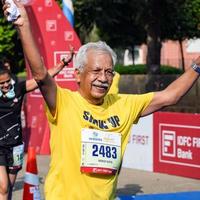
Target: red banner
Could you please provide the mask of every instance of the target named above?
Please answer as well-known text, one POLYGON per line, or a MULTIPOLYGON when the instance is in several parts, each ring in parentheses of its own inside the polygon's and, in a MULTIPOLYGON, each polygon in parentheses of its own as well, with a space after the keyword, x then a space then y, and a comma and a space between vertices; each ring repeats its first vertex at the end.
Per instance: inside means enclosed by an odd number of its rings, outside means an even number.
MULTIPOLYGON (((33 34, 43 60, 46 67, 49 68, 53 67, 57 63, 66 55, 69 53, 69 45, 73 46, 76 52, 80 46, 80 41, 73 28, 68 21, 60 8, 54 0, 34 0, 32 4, 26 6, 32 29, 33 34)), ((24 129, 24 139, 27 147, 28 145, 36 147, 36 152, 40 154, 49 154, 49 129, 44 110, 43 103, 44 105, 43 99, 39 90, 35 90, 35 91, 27 95, 25 107, 26 125, 24 129)), ((77 90, 77 85, 75 81, 74 75, 74 71, 73 62, 54 78, 60 86, 73 90, 77 90)), ((27 66, 28 77, 31 78, 31 74, 28 65, 27 66)))
POLYGON ((194 178, 200 178, 200 120, 200 115, 198 114, 170 113, 166 113, 158 112, 154 114, 154 160, 154 171, 183 176, 194 178))

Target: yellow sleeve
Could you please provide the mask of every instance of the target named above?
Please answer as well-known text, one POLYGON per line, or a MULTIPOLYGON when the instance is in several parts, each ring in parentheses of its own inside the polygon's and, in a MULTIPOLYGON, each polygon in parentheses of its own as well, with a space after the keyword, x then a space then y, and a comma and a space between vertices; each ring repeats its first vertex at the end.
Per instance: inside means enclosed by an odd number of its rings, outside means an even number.
POLYGON ((119 90, 119 86, 120 74, 116 72, 115 71, 115 76, 114 76, 112 84, 108 93, 109 94, 118 94, 119 90))

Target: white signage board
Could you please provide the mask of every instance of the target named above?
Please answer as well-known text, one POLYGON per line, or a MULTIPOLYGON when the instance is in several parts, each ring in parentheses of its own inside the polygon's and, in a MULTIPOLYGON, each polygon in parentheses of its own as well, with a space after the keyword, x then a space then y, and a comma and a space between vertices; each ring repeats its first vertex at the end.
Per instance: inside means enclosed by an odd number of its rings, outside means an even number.
POLYGON ((149 171, 153 171, 153 114, 148 116, 147 116, 140 119, 137 125, 133 125, 132 127, 128 145, 127 145, 123 160, 123 164, 122 167, 137 169, 139 169, 149 171))

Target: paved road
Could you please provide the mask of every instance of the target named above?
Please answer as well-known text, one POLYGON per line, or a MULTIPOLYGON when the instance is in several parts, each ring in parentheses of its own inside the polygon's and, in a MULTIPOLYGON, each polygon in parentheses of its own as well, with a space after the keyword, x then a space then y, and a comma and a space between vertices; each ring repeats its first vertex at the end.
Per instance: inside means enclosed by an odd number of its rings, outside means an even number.
MULTIPOLYGON (((123 195, 147 194, 162 193, 180 192, 187 191, 195 191, 200 190, 200 180, 186 178, 164 174, 147 172, 145 171, 122 168, 121 174, 120 174, 118 182, 118 186, 117 193, 123 195)), ((37 156, 37 163, 39 174, 38 174, 40 182, 41 197, 44 199, 43 189, 45 177, 47 173, 48 169, 49 161, 49 156, 37 156)), ((13 200, 21 200, 23 192, 23 182, 25 166, 24 166, 23 170, 19 173, 14 190, 13 196, 13 200)), ((26 156, 25 161, 26 163, 26 156)))

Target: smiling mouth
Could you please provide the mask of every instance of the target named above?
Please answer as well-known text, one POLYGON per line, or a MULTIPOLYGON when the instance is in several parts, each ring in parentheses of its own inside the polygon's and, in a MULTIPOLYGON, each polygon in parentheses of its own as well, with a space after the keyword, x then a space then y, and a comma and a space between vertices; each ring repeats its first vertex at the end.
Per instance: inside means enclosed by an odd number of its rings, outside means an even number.
POLYGON ((2 89, 2 90, 7 91, 11 90, 10 89, 10 87, 5 87, 3 88, 2 89))
POLYGON ((98 89, 103 90, 108 90, 108 86, 109 88, 108 84, 94 85, 96 84, 92 85, 98 89))

